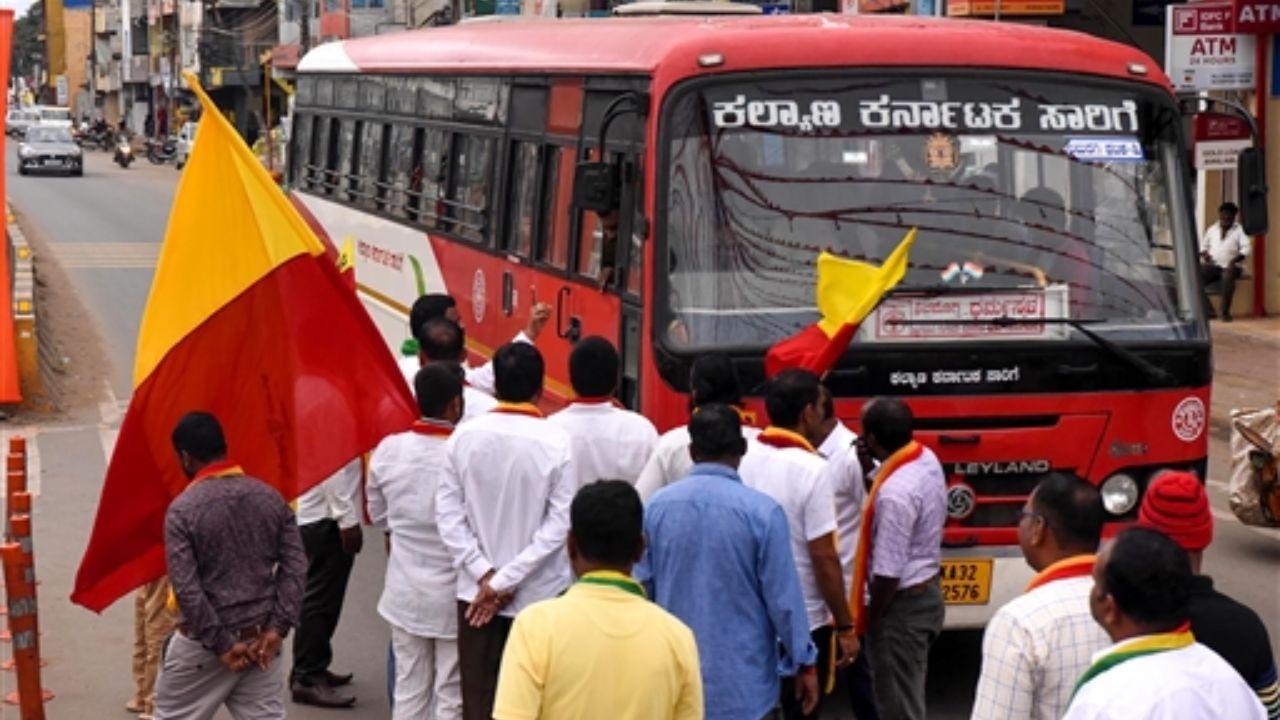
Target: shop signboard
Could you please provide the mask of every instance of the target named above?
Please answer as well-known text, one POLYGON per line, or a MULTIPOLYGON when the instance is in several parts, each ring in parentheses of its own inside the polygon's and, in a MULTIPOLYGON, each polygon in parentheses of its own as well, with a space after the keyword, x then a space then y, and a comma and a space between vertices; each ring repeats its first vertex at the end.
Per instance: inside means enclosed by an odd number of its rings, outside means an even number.
POLYGON ((1254 85, 1256 37, 1233 32, 1233 5, 1223 2, 1206 2, 1169 6, 1166 18, 1165 69, 1176 91, 1191 92, 1210 90, 1249 89, 1254 85))

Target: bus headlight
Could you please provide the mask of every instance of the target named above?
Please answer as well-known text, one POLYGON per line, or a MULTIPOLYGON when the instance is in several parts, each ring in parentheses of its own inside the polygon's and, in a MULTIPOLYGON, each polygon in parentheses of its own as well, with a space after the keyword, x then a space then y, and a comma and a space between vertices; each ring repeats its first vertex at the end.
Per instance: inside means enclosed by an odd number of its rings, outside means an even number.
POLYGON ((1134 508, 1139 498, 1139 487, 1137 481, 1130 475, 1119 473, 1108 478, 1101 486, 1100 491, 1104 507, 1108 513, 1117 516, 1123 515, 1134 508))

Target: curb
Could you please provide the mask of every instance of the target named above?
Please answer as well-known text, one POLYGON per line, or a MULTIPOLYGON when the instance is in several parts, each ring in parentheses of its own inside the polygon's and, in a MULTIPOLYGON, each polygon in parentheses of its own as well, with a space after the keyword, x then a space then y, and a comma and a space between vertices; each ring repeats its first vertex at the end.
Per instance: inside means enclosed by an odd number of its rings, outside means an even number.
POLYGON ((6 229, 13 272, 11 290, 16 352, 20 384, 24 397, 43 394, 43 384, 40 374, 38 358, 38 339, 36 325, 36 312, 33 252, 16 220, 12 207, 6 203, 5 210, 6 229))

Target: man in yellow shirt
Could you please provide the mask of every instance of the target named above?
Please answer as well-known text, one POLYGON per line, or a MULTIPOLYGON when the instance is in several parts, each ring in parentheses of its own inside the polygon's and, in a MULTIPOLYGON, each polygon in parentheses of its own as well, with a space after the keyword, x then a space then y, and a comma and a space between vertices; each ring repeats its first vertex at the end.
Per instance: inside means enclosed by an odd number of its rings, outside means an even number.
POLYGON ((496 720, 534 720, 538 718, 584 720, 608 717, 612 720, 681 720, 702 718, 704 711, 700 671, 694 635, 682 622, 645 597, 643 588, 628 575, 645 548, 642 534, 643 506, 634 488, 624 481, 606 480, 587 485, 578 492, 571 506, 571 528, 566 545, 577 581, 563 596, 531 605, 516 617, 502 660, 493 715, 496 720))

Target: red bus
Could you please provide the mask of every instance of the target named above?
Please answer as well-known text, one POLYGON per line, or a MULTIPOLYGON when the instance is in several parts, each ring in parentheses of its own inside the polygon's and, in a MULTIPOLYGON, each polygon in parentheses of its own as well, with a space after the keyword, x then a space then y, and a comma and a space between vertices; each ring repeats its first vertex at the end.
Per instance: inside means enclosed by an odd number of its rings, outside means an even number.
POLYGON ((1200 300, 1183 124, 1167 80, 1153 61, 1135 49, 1080 34, 1007 24, 913 18, 814 15, 781 17, 654 17, 476 22, 324 45, 300 62, 292 137, 291 188, 313 224, 337 245, 355 242, 358 289, 393 349, 407 337, 406 309, 422 291, 448 291, 458 299, 473 354, 483 357, 518 331, 535 300, 553 304, 554 318, 538 344, 548 360, 548 403, 568 398, 567 355, 576 337, 601 334, 616 342, 625 359, 620 399, 665 429, 686 421, 686 377, 692 358, 713 351, 730 354, 748 388, 761 387, 765 348, 815 321, 814 264, 819 251, 880 263, 912 227, 920 229, 906 277, 869 319, 828 380, 840 415, 857 427, 861 402, 880 394, 905 396, 918 417, 919 435, 945 462, 950 484, 944 579, 949 627, 978 626, 1031 577, 1016 545, 1018 513, 1034 483, 1047 470, 1072 471, 1100 485, 1113 519, 1130 519, 1147 479, 1163 468, 1206 468, 1211 345, 1200 300), (588 163, 574 203, 578 164, 599 159, 603 125, 608 125, 604 165, 588 163), (609 208, 607 224, 583 206, 609 208))

